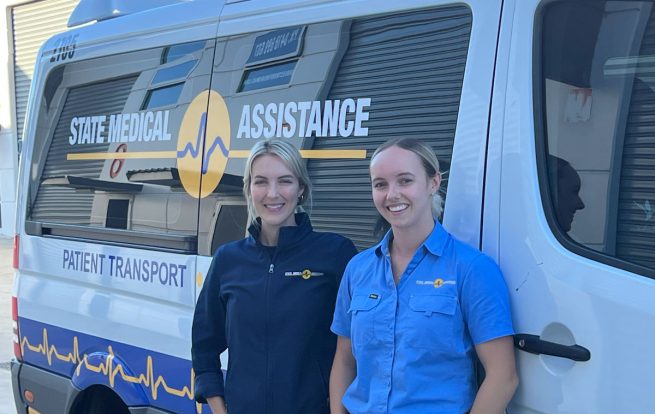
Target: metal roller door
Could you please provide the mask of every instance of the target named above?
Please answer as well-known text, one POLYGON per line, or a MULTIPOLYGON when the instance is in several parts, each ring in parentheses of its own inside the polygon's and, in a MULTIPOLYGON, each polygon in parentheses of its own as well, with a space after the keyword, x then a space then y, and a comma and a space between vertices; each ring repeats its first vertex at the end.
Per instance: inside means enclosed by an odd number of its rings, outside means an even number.
MULTIPOLYGON (((633 85, 626 127, 621 164, 621 170, 617 226, 616 231, 616 256, 625 260, 655 269, 655 116, 655 92, 643 81, 635 77, 633 85)), ((641 45, 639 57, 655 57, 655 19, 651 14, 641 45)))
POLYGON ((450 163, 472 21, 470 10, 463 5, 352 21, 349 45, 338 69, 327 100, 371 97, 370 118, 364 125, 368 127, 369 137, 316 139, 314 148, 366 148, 368 156, 366 160, 309 160, 308 167, 314 187, 314 207, 312 213, 312 224, 319 230, 338 232, 352 239, 359 249, 368 247, 378 239, 372 234, 378 216, 371 199, 368 163, 373 150, 384 141, 397 137, 413 137, 430 143, 440 159, 442 172, 450 163))
POLYGON ((68 18, 79 1, 75 0, 45 0, 12 7, 13 38, 14 42, 14 80, 16 111, 16 126, 18 139, 22 139, 23 127, 30 84, 38 51, 41 46, 48 38, 57 33, 66 31, 68 18))
MULTIPOLYGON (((67 161, 69 129, 73 116, 89 116, 99 114, 108 114, 121 113, 137 77, 135 76, 72 88, 69 91, 49 148, 41 180, 66 176, 72 176, 88 178, 99 178, 105 161, 101 160, 77 161, 73 162, 67 161)), ((38 221, 89 225, 94 194, 61 186, 40 185, 31 216, 32 220, 38 221)), ((84 145, 87 152, 106 152, 110 143, 106 142, 101 144, 84 145)), ((108 129, 108 120, 104 127, 108 129)))

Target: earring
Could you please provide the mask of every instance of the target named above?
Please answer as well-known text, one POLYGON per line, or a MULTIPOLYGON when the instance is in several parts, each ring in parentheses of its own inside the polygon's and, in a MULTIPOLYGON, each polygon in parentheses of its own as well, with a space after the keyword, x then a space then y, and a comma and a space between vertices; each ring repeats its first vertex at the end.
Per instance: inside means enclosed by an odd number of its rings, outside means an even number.
POLYGON ((304 194, 300 194, 302 195, 298 196, 298 204, 302 204, 304 200, 304 194))

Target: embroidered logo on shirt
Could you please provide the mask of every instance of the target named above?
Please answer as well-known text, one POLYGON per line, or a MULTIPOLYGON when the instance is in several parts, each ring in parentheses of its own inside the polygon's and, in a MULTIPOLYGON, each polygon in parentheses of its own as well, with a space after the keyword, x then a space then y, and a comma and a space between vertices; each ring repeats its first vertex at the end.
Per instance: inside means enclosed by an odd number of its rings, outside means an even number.
POLYGON ((444 285, 446 284, 450 284, 454 285, 456 284, 455 280, 445 280, 442 278, 437 278, 433 280, 417 280, 416 283, 418 285, 432 286, 434 288, 440 288, 444 285))
POLYGON ((287 272, 285 272, 285 276, 290 277, 301 277, 305 280, 307 280, 313 277, 323 276, 324 274, 325 273, 318 272, 314 272, 309 269, 304 269, 303 271, 287 272))
POLYGON ((378 299, 379 295, 378 295, 374 293, 373 293, 369 295, 369 298, 372 299, 378 299))

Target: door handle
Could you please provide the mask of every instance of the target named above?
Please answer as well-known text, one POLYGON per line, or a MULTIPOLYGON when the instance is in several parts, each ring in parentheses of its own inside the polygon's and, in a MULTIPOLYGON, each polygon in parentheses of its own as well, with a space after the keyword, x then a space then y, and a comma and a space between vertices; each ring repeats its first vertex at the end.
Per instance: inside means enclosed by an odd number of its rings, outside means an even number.
POLYGON ((589 350, 579 345, 564 345, 553 342, 542 340, 538 335, 522 334, 514 334, 514 346, 520 350, 537 355, 547 355, 570 359, 574 361, 578 361, 582 362, 590 360, 591 355, 589 350))

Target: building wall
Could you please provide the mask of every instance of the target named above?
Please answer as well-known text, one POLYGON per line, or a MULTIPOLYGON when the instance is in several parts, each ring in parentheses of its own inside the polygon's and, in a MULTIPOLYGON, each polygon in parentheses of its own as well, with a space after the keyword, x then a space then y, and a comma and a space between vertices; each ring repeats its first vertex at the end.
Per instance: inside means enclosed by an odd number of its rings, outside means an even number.
MULTIPOLYGON (((37 2, 20 0, 0 0, 0 17, 1 27, 5 29, 0 31, 0 181, 0 237, 12 236, 15 232, 16 204, 16 189, 18 166, 18 138, 22 133, 23 125, 17 125, 16 116, 16 109, 14 61, 15 56, 14 47, 12 9, 17 6, 21 6, 37 2)), ((50 37, 53 27, 46 27, 43 33, 43 40, 50 37)), ((26 67, 24 72, 31 77, 33 67, 26 67)), ((48 0, 38 2, 46 6, 48 0)), ((60 30, 66 29, 64 24, 60 30)))

